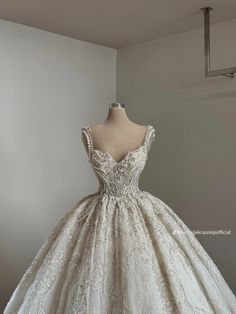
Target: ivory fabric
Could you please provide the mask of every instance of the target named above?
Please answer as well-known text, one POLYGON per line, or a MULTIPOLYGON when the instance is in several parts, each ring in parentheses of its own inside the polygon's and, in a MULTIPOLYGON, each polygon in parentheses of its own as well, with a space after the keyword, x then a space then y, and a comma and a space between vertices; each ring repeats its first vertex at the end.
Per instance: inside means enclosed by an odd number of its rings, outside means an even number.
POLYGON ((22 313, 33 314, 159 314, 201 314, 236 314, 236 301, 235 297, 216 266, 194 235, 170 207, 157 197, 146 191, 140 191, 138 184, 140 175, 145 165, 151 145, 155 138, 156 130, 149 124, 144 142, 134 150, 127 153, 120 162, 114 160, 110 153, 94 149, 92 139, 90 126, 81 128, 81 137, 88 153, 89 161, 99 181, 98 191, 83 198, 72 208, 70 208, 56 226, 40 249, 12 295, 5 309, 4 314, 22 313))

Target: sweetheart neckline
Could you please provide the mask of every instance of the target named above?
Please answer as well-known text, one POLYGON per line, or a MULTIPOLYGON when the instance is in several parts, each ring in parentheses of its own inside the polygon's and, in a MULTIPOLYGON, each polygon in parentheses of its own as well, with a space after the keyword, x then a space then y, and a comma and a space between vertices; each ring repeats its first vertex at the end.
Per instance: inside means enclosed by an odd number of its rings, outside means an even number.
POLYGON ((111 154, 111 153, 99 150, 100 149, 93 149, 94 152, 98 152, 102 154, 106 155, 111 158, 114 163, 116 164, 120 164, 127 159, 130 154, 135 152, 144 147, 143 143, 142 145, 141 145, 133 150, 127 152, 120 161, 116 161, 111 154))
POLYGON ((103 151, 98 149, 94 149, 93 147, 93 143, 91 135, 92 130, 91 129, 90 125, 87 125, 87 127, 84 127, 89 131, 89 135, 91 143, 91 148, 93 152, 98 152, 105 155, 109 156, 116 165, 120 164, 127 159, 130 154, 133 153, 146 146, 146 143, 149 133, 152 128, 152 126, 151 125, 147 125, 147 130, 143 141, 141 145, 132 150, 127 152, 120 161, 116 161, 111 154, 111 153, 103 151))

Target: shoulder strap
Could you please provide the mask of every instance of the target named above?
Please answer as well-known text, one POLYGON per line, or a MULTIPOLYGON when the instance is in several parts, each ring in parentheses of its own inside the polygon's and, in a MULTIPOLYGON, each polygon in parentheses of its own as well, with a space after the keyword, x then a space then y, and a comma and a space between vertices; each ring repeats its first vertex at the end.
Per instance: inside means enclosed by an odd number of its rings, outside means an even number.
POLYGON ((82 127, 81 130, 81 138, 84 145, 89 156, 89 161, 91 158, 91 154, 93 147, 92 139, 90 133, 90 127, 88 126, 84 127, 82 127))
POLYGON ((155 139, 156 132, 154 127, 151 125, 149 125, 149 129, 146 137, 146 147, 148 152, 150 149, 151 145, 155 139))

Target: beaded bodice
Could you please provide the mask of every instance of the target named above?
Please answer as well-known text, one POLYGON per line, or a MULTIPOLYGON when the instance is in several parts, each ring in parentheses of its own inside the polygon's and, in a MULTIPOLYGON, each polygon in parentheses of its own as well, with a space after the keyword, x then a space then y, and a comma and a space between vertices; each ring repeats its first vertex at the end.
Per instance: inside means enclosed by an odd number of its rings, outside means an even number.
POLYGON ((133 195, 140 192, 138 185, 139 177, 145 165, 150 147, 155 137, 155 130, 153 126, 149 125, 147 127, 147 132, 143 143, 135 149, 126 153, 124 157, 118 162, 112 157, 110 153, 99 150, 94 148, 92 139, 90 126, 88 126, 81 128, 81 137, 89 157, 89 162, 90 162, 99 182, 99 186, 98 193, 103 193, 115 196, 133 195))

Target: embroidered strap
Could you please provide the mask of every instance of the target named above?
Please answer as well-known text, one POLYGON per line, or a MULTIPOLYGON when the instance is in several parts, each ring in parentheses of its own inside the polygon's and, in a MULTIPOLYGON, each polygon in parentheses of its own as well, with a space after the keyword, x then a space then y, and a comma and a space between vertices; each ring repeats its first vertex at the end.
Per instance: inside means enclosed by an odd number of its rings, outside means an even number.
POLYGON ((89 160, 91 160, 91 154, 93 147, 93 145, 92 140, 90 132, 90 127, 88 126, 84 127, 82 127, 81 130, 81 138, 83 142, 89 156, 89 160))
POLYGON ((145 140, 147 151, 149 151, 151 146, 151 145, 155 139, 155 128, 151 125, 147 126, 149 127, 149 131, 148 132, 145 140))

